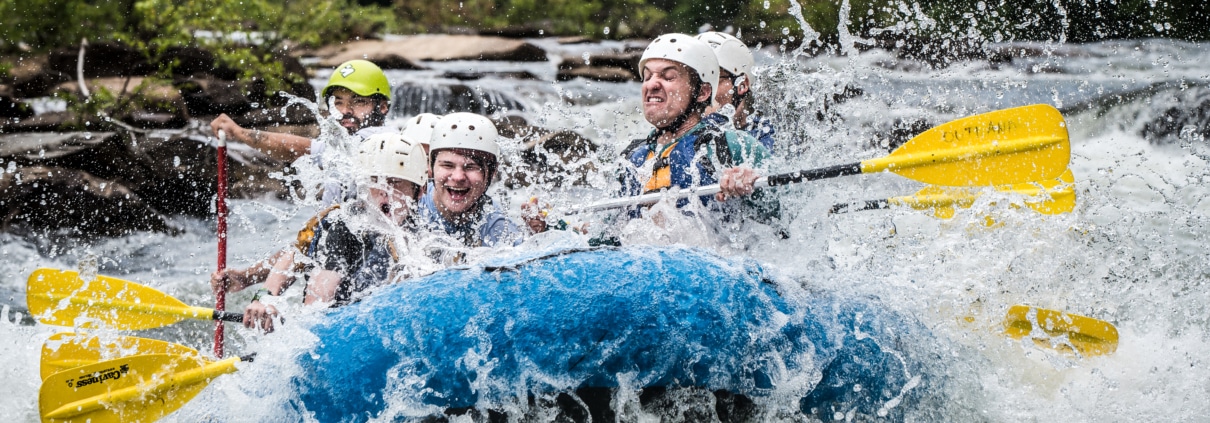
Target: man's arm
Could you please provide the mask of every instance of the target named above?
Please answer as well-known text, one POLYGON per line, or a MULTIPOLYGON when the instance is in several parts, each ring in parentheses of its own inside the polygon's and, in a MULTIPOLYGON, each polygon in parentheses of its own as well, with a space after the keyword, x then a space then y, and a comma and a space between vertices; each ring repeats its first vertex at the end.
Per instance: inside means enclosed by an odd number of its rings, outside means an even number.
POLYGON ((312 139, 292 134, 262 131, 258 129, 249 129, 239 126, 227 114, 222 114, 210 123, 213 133, 217 135, 219 131, 223 131, 227 136, 250 146, 276 160, 292 162, 302 155, 308 154, 312 143, 312 139))
POLYGON ((752 214, 751 218, 761 222, 768 222, 773 219, 780 218, 780 203, 776 194, 769 187, 758 191, 753 184, 763 171, 755 169, 762 169, 762 162, 770 156, 768 150, 748 133, 728 131, 727 138, 736 167, 724 169, 720 177, 720 193, 716 195, 716 199, 720 201, 737 197, 743 198, 745 204, 752 214))
POLYGON ((339 288, 342 278, 341 274, 333 270, 319 269, 311 278, 305 290, 304 304, 312 304, 316 302, 331 302, 335 300, 337 289, 339 288))

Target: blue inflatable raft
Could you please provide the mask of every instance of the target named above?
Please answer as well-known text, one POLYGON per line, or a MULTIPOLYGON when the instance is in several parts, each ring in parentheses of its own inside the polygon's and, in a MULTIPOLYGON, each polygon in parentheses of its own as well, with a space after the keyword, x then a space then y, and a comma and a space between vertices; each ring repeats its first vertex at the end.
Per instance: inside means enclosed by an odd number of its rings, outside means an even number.
POLYGON ((325 322, 311 329, 321 341, 316 350, 300 358, 304 372, 294 380, 303 409, 321 421, 361 421, 383 417, 383 411, 498 407, 522 397, 593 387, 613 388, 694 387, 752 397, 793 395, 801 412, 830 420, 840 412, 893 418, 932 382, 923 372, 910 339, 929 339, 922 329, 867 300, 840 299, 773 282, 755 262, 728 260, 696 249, 643 247, 639 248, 558 251, 508 262, 442 271, 423 278, 386 287, 357 303, 335 310, 325 322))

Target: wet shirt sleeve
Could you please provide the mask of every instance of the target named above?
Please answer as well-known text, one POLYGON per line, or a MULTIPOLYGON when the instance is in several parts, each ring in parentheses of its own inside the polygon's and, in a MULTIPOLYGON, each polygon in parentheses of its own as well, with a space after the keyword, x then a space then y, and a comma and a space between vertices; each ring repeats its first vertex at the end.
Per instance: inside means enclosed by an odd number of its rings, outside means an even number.
MULTIPOLYGON (((748 133, 727 131, 727 139, 733 158, 733 162, 739 165, 744 165, 763 172, 763 163, 770 157, 769 151, 759 142, 748 133)), ((744 211, 745 217, 764 223, 780 218, 780 204, 775 188, 771 187, 757 189, 743 200, 744 205, 747 210, 744 211)))

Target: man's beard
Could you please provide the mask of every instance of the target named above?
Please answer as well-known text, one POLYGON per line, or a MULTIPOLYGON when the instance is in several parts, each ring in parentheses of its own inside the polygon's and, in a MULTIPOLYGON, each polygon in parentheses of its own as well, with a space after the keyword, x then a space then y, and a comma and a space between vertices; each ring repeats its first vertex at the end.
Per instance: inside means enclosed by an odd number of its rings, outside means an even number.
POLYGON ((363 121, 351 113, 347 113, 342 116, 341 121, 348 119, 352 121, 355 125, 352 127, 345 127, 349 134, 351 135, 364 128, 375 126, 382 126, 385 122, 385 115, 377 112, 373 112, 363 121))
POLYGON ((347 113, 342 116, 341 120, 342 122, 347 119, 352 121, 355 125, 351 127, 345 127, 345 128, 351 136, 353 134, 362 128, 364 128, 364 122, 351 113, 347 113))

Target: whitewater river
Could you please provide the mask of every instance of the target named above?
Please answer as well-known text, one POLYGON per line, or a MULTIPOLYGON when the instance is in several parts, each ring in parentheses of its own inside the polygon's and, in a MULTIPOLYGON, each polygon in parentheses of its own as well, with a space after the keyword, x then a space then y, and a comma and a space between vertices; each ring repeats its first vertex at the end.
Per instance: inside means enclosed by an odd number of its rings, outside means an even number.
MULTIPOLYGON (((862 175, 793 186, 780 190, 789 238, 781 239, 766 228, 751 226, 722 238, 703 236, 691 228, 664 236, 634 235, 633 243, 684 243, 759 261, 785 281, 849 296, 870 296, 929 327, 938 355, 931 371, 947 375, 944 410, 915 410, 921 417, 968 421, 1195 421, 1210 418, 1209 310, 1210 254, 1210 145, 1196 135, 1206 127, 1185 127, 1184 136, 1144 137, 1143 127, 1172 114, 1210 105, 1210 46, 1163 41, 1134 41, 1079 45, 1020 45, 1034 54, 1008 63, 962 62, 937 70, 877 50, 850 56, 796 57, 768 48, 758 51, 758 97, 781 127, 775 171, 820 167, 887 155, 887 134, 895 121, 936 125, 965 116, 1020 105, 1047 103, 1066 111, 1078 201, 1073 213, 1050 216, 1005 205, 1018 199, 988 196, 950 220, 935 219, 926 212, 904 209, 828 215, 832 204, 912 194, 923 185, 892 174, 862 175), (1106 319, 1119 327, 1119 350, 1108 356, 1075 358, 1002 337, 998 325, 1008 307, 1022 302, 1106 319), (837 103, 846 86, 861 93, 837 103), (982 224, 988 214, 999 223, 992 228, 982 224)), ((207 277, 215 265, 214 222, 179 219, 180 235, 142 233, 91 243, 36 241, 0 234, 0 340, 0 414, 8 421, 38 421, 39 347, 56 328, 32 324, 24 312, 24 282, 33 268, 97 266, 101 273, 148 283, 192 305, 212 306, 207 277)), ((391 72, 394 83, 450 84, 441 71, 530 71, 542 80, 521 82, 490 77, 465 84, 509 96, 525 110, 511 111, 542 127, 574 129, 600 145, 605 156, 648 130, 638 111, 639 83, 554 82, 555 61, 535 64, 463 62, 432 63, 433 71, 391 72)), ((272 421, 295 394, 277 382, 299 370, 284 359, 220 378, 169 421, 272 421)), ((276 201, 236 201, 233 205, 229 264, 242 267, 286 245, 317 206, 276 201)), ((297 309, 297 324, 265 337, 229 324, 229 351, 283 356, 306 354, 308 313, 297 309)), ((518 217, 518 203, 539 194, 556 206, 607 198, 608 189, 531 187, 512 193, 497 185, 493 194, 518 217)), ((212 323, 188 322, 140 334, 210 350, 212 323)), ((560 46, 550 41, 537 41, 554 53, 574 56, 619 45, 560 46)), ((592 183, 604 187, 615 161, 602 159, 592 183)), ((227 308, 243 308, 250 293, 230 295, 227 308)), ((630 409, 630 417, 655 419, 659 416, 630 409)))

